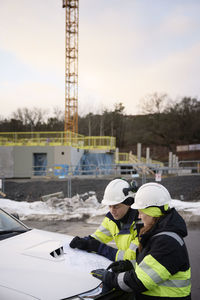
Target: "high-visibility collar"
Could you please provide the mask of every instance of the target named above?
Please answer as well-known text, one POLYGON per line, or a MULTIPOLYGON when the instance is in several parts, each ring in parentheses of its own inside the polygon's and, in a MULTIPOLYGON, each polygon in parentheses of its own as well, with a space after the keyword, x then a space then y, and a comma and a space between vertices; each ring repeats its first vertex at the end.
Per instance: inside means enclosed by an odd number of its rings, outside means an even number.
MULTIPOLYGON (((141 211, 145 214, 153 217, 159 217, 163 215, 164 215, 164 214, 160 208, 156 206, 151 206, 153 207, 149 207, 142 209, 139 210, 141 211)), ((164 210, 167 211, 169 206, 168 205, 167 203, 165 206, 164 204, 164 210)))

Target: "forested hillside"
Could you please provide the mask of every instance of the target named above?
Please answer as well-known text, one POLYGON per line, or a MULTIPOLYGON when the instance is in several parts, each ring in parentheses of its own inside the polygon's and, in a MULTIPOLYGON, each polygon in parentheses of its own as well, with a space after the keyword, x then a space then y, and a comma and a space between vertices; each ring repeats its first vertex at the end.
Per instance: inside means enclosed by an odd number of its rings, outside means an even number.
MULTIPOLYGON (((160 96, 154 93, 145 104, 144 102, 143 114, 137 115, 130 115, 125 112, 125 108, 122 103, 117 103, 112 111, 105 109, 102 113, 96 114, 90 112, 83 116, 79 116, 79 133, 88 136, 115 136, 120 152, 125 152, 132 151, 136 153, 136 149, 137 143, 142 143, 144 152, 147 145, 151 150, 151 157, 154 159, 160 159, 167 162, 168 151, 176 152, 176 145, 183 145, 200 143, 200 101, 195 98, 185 97, 178 102, 171 102, 167 101, 165 95, 160 96)), ((55 109, 54 115, 50 117, 43 111, 39 108, 28 109, 26 108, 20 108, 15 112, 13 112, 11 117, 6 119, 1 116, 0 125, 0 132, 39 131, 64 131, 64 114, 61 110, 55 109)))

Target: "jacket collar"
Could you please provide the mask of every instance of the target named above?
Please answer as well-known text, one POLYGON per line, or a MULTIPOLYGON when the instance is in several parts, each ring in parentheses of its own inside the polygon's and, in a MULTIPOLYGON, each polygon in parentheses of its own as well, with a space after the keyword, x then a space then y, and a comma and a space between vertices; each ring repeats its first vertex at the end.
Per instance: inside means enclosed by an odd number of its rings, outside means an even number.
POLYGON ((161 232, 166 231, 174 232, 181 236, 183 239, 186 235, 187 237, 187 230, 186 225, 184 220, 178 213, 175 209, 176 208, 171 208, 168 213, 160 218, 158 222, 147 232, 141 235, 141 242, 143 245, 154 235, 161 232))
POLYGON ((110 212, 107 213, 106 216, 107 217, 115 223, 118 227, 120 231, 119 234, 129 234, 130 232, 130 228, 133 222, 138 220, 138 211, 130 208, 125 216, 120 220, 115 220, 110 212), (121 224, 123 225, 121 229, 121 224))

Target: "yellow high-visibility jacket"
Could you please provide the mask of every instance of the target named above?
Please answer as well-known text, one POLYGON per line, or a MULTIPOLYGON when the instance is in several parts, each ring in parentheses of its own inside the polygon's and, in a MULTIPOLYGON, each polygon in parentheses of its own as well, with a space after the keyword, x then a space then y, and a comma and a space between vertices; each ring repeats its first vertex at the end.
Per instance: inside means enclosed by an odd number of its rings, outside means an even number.
POLYGON ((135 265, 136 254, 136 250, 138 246, 138 236, 137 238, 139 227, 141 226, 141 222, 138 218, 138 211, 136 210, 130 209, 127 214, 125 218, 123 218, 122 223, 120 221, 116 221, 112 216, 110 212, 106 215, 98 229, 91 236, 101 242, 101 244, 98 250, 98 254, 102 255, 113 261, 123 260, 127 259, 132 261, 133 265, 135 265), (106 244, 114 240, 115 241, 117 248, 112 247, 106 244))

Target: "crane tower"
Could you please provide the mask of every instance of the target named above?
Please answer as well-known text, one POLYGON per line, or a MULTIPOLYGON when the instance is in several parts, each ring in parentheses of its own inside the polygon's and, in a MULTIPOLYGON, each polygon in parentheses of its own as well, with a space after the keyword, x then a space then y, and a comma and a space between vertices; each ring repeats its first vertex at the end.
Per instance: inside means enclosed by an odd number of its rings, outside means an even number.
POLYGON ((65 30, 65 119, 64 130, 73 132, 78 134, 78 40, 79 18, 79 0, 63 0, 63 7, 66 11, 65 21, 66 19, 65 30))

